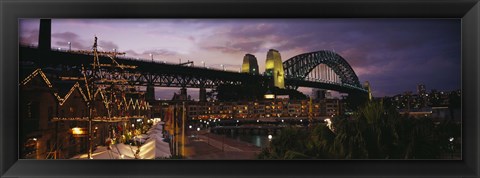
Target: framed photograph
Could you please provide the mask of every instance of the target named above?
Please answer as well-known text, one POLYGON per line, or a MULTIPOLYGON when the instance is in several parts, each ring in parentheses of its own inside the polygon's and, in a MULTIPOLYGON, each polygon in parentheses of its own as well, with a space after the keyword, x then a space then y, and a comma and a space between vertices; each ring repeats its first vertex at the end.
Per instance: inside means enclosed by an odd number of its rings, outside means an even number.
POLYGON ((1 115, 1 175, 7 177, 55 176, 200 177, 251 177, 427 176, 478 177, 478 67, 480 36, 480 3, 476 0, 459 2, 453 1, 385 1, 305 1, 297 2, 275 1, 132 2, 128 1, 28 1, 2 2, 1 115))

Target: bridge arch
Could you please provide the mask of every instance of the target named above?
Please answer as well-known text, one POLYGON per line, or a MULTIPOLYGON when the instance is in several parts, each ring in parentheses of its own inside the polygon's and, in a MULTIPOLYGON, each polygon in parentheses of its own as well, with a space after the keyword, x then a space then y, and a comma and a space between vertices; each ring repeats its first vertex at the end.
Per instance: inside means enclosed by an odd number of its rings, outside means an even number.
POLYGON ((293 57, 283 62, 285 78, 294 79, 305 79, 309 73, 319 65, 323 64, 327 66, 333 70, 335 74, 339 76, 342 84, 350 85, 359 88, 363 88, 359 81, 359 80, 352 68, 343 57, 332 51, 323 50, 319 51, 301 54, 293 57))

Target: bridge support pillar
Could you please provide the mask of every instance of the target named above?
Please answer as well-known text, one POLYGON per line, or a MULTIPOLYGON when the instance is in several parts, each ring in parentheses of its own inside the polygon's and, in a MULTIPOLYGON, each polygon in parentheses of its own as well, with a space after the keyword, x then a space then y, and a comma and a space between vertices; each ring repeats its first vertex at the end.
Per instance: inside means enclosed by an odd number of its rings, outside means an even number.
POLYGON ((205 87, 201 87, 199 91, 199 101, 201 102, 205 102, 206 100, 206 88, 205 87))
POLYGON ((155 99, 155 89, 153 85, 148 85, 147 87, 146 98, 144 98, 148 101, 154 101, 155 99))
POLYGON ((38 49, 49 51, 51 50, 51 19, 41 19, 40 22, 39 36, 38 49))
POLYGON ((180 100, 187 100, 188 98, 187 91, 186 87, 182 87, 180 90, 180 100))

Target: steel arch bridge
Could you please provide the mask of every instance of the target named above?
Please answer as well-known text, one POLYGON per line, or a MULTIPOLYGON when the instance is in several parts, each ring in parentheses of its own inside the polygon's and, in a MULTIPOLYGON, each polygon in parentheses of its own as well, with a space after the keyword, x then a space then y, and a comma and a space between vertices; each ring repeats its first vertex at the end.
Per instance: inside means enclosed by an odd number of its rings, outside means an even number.
MULTIPOLYGON (((142 86, 169 87, 204 88, 213 88, 219 85, 224 84, 267 83, 271 80, 269 76, 256 75, 252 75, 245 73, 209 69, 202 67, 192 67, 169 64, 124 58, 115 59, 121 64, 138 66, 134 69, 126 69, 121 72, 106 68, 104 72, 97 73, 98 77, 107 80, 125 80, 129 85, 142 86)), ((330 51, 319 51, 297 55, 283 62, 285 77, 285 83, 288 88, 296 89, 299 87, 306 87, 319 88, 333 90, 345 93, 369 93, 361 85, 358 78, 349 64, 339 55, 330 51), (315 68, 322 64, 326 65, 338 76, 340 80, 333 81, 307 77, 315 68)), ((20 46, 20 61, 33 61, 38 67, 43 68, 50 66, 55 66, 61 64, 67 66, 74 66, 78 67, 83 65, 90 66, 92 57, 91 55, 78 54, 67 51, 55 51, 43 52, 35 48, 20 46)), ((100 55, 100 60, 105 61, 109 61, 106 57, 100 55)))
POLYGON ((283 62, 283 65, 285 73, 285 77, 288 83, 292 84, 293 88, 298 88, 300 82, 292 82, 295 81, 305 81, 309 78, 307 76, 318 66, 322 64, 326 65, 333 72, 327 73, 329 76, 338 76, 339 80, 333 77, 331 77, 327 80, 323 80, 318 78, 313 78, 313 80, 321 83, 325 83, 325 85, 333 85, 329 87, 331 88, 335 86, 349 88, 358 90, 363 92, 367 92, 362 86, 357 76, 351 67, 343 57, 332 51, 323 50, 319 51, 301 54, 293 57, 283 62))

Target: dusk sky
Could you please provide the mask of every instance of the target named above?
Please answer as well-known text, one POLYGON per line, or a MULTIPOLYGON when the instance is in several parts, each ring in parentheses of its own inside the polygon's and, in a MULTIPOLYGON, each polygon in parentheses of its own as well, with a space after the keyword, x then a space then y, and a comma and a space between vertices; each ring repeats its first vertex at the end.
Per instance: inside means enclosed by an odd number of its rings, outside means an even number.
MULTIPOLYGON (((184 63, 188 60, 193 61, 195 65, 200 66, 202 60, 211 68, 220 69, 222 63, 227 70, 239 71, 245 54, 249 53, 255 55, 258 61, 260 72, 264 71, 266 55, 269 49, 276 49, 280 52, 283 61, 302 53, 324 50, 332 50, 342 56, 351 65, 361 82, 370 81, 374 97, 390 96, 408 91, 416 92, 416 85, 423 82, 428 90, 435 89, 443 91, 461 89, 461 19, 456 19, 87 19, 52 19, 52 47, 68 49, 68 42, 72 43, 72 50, 81 49, 91 49, 95 34, 98 38, 100 50, 126 52, 128 57, 150 59, 149 54, 153 54, 154 60, 178 63, 180 58, 184 63)), ((38 45, 39 19, 24 19, 19 21, 20 29, 20 44, 38 45)), ((171 98, 174 88, 163 88, 156 93, 159 98, 171 98)), ((189 94, 198 99, 198 92, 190 89, 189 94)), ((309 95, 311 89, 302 88, 302 92, 309 95)))

